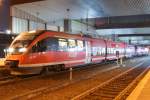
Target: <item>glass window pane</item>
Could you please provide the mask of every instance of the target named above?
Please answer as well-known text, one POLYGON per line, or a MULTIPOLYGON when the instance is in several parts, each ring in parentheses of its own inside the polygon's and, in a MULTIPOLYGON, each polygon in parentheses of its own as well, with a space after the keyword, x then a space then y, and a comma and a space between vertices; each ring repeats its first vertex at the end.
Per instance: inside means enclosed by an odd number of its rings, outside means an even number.
POLYGON ((68 40, 69 44, 69 48, 75 48, 76 47, 76 43, 75 40, 70 39, 68 40))
POLYGON ((68 48, 67 43, 66 39, 59 39, 59 50, 62 51, 67 51, 67 46, 68 48))
POLYGON ((83 46, 83 41, 77 40, 78 51, 83 51, 84 45, 83 46))

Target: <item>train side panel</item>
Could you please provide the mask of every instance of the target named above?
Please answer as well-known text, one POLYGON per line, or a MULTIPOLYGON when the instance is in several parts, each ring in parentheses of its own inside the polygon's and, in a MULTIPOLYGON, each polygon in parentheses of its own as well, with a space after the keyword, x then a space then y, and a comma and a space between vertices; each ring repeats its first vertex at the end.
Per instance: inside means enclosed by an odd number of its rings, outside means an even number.
POLYGON ((53 34, 49 35, 49 33, 44 33, 44 34, 35 40, 30 47, 30 49, 28 53, 24 56, 24 60, 20 62, 19 68, 20 67, 25 67, 29 66, 38 67, 52 65, 63 64, 67 67, 78 65, 85 64, 86 61, 85 60, 86 55, 85 48, 85 44, 83 40, 84 39, 68 37, 63 36, 61 39, 61 36, 59 37, 55 36, 59 34, 56 33, 56 34, 53 35, 53 34), (46 46, 49 45, 48 49, 41 52, 40 51, 36 52, 32 51, 33 48, 36 43, 41 41, 46 40, 47 38, 50 44, 42 44, 42 46, 46 46), (53 42, 53 44, 50 43, 53 42), (46 35, 46 39, 45 37, 46 35), (55 44, 54 42, 55 40, 55 44))
POLYGON ((106 45, 104 40, 102 39, 92 39, 91 43, 92 41, 92 49, 91 47, 92 51, 92 55, 91 53, 92 58, 92 62, 95 63, 101 62, 105 60, 106 54, 106 45))

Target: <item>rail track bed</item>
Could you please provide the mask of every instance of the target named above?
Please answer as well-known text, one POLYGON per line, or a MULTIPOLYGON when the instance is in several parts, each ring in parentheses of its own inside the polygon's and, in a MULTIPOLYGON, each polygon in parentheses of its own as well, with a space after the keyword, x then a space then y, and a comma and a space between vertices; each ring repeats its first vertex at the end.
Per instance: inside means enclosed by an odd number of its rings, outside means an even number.
MULTIPOLYGON (((90 66, 92 67, 83 68, 75 70, 73 70, 73 81, 70 81, 69 78, 69 74, 68 72, 64 72, 55 74, 51 74, 40 76, 31 77, 31 78, 26 77, 26 79, 18 78, 11 82, 6 83, 8 84, 0 85, 0 91, 4 91, 0 93, 0 98, 3 100, 9 100, 14 99, 12 100, 17 100, 19 99, 24 100, 36 97, 44 93, 48 93, 50 90, 52 94, 53 92, 51 91, 56 91, 61 89, 64 88, 68 87, 72 84, 76 84, 77 85, 83 81, 94 79, 91 77, 96 77, 94 76, 101 73, 104 77, 103 73, 107 73, 112 74, 109 72, 114 72, 112 73, 115 77, 115 75, 123 72, 130 68, 129 67, 117 68, 119 70, 114 71, 110 71, 112 70, 116 70, 112 67, 116 66, 116 64, 100 65, 99 64, 95 65, 90 66), (39 95, 34 95, 34 94, 38 94, 39 95), (107 70, 105 69, 109 69, 111 70, 107 70), (101 70, 105 70, 105 72, 101 70), (21 98, 24 97, 25 99, 21 98), (36 91, 39 90, 41 91, 36 91), (65 85, 66 84, 68 85, 65 85)), ((126 61, 127 65, 128 66, 133 65, 137 65, 137 63, 144 61, 141 59, 136 59, 135 62, 126 61)), ((112 75, 108 75, 110 76, 105 80, 101 80, 101 81, 105 82, 104 81, 108 80, 109 77, 113 77, 112 75)), ((98 76, 98 78, 102 78, 100 77, 98 76)), ((77 89, 79 88, 75 88, 73 89, 77 89)), ((57 97, 59 96, 55 95, 53 96, 57 96, 57 97)), ((60 99, 61 98, 57 99, 60 100, 60 99)), ((47 99, 49 100, 49 98, 47 99)), ((53 98, 52 100, 54 100, 53 98)), ((63 100, 62 98, 61 100, 63 100)), ((7 78, 6 79, 7 81, 7 78)), ((62 92, 61 93, 62 95, 62 92)))
MULTIPOLYGON (((77 96, 94 87, 100 85, 98 84, 102 84, 114 77, 118 75, 127 71, 128 70, 138 66, 143 66, 147 67, 150 63, 148 62, 150 58, 148 57, 147 57, 143 59, 135 59, 130 62, 131 61, 127 61, 126 63, 126 67, 119 67, 115 69, 114 69, 104 72, 98 74, 98 73, 92 76, 90 72, 89 74, 91 75, 88 79, 84 79, 68 85, 60 88, 55 89, 57 90, 53 90, 49 89, 48 91, 46 90, 41 91, 41 93, 40 94, 37 90, 35 93, 31 93, 31 92, 27 95, 26 96, 24 99, 22 97, 19 99, 25 100, 29 99, 30 100, 49 100, 50 97, 51 99, 52 100, 69 100, 73 99, 77 96), (143 64, 144 63, 146 64, 143 64)), ((85 75, 84 73, 84 78, 85 76, 87 77, 86 73, 85 75)), ((77 100, 81 99, 79 98, 75 99, 77 100)), ((96 72, 95 70, 94 74, 96 72)), ((17 100, 19 98, 15 99, 17 100)), ((93 100, 92 98, 91 100, 93 100)), ((82 73, 83 75, 83 72, 82 73)))
POLYGON ((121 100, 125 99, 128 96, 129 92, 128 90, 130 89, 132 84, 131 83, 135 84, 135 80, 138 81, 136 80, 140 78, 150 69, 146 67, 138 67, 133 69, 129 71, 128 71, 123 74, 116 77, 108 81, 102 85, 100 86, 98 86, 92 89, 77 97, 76 100, 78 97, 78 99, 80 98, 82 100, 121 100))

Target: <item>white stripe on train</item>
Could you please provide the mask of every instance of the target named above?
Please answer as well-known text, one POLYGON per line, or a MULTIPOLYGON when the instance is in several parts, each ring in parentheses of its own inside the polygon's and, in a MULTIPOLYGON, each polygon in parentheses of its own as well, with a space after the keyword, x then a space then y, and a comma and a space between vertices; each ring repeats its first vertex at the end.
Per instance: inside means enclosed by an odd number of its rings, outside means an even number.
POLYGON ((84 58, 83 60, 79 60, 71 61, 66 61, 58 62, 48 63, 34 64, 22 64, 18 66, 20 67, 39 67, 51 65, 64 64, 77 63, 85 62, 86 60, 84 58))

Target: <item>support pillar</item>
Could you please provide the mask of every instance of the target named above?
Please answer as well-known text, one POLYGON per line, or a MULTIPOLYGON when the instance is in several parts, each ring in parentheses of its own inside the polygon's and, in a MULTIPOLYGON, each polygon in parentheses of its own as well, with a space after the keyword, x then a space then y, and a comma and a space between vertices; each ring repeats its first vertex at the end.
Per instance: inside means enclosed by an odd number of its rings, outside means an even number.
POLYGON ((58 32, 62 31, 60 30, 60 26, 57 26, 58 32))
POLYGON ((47 23, 43 24, 45 25, 45 30, 47 30, 47 23))
POLYGON ((31 20, 27 19, 27 30, 30 31, 30 21, 31 20))
POLYGON ((64 19, 64 32, 72 32, 71 25, 71 20, 69 19, 64 19))
POLYGON ((1 14, 0 21, 0 32, 6 32, 6 30, 11 30, 12 28, 11 20, 12 22, 11 18, 10 13, 10 0, 0 0, 0 16, 1 14))

